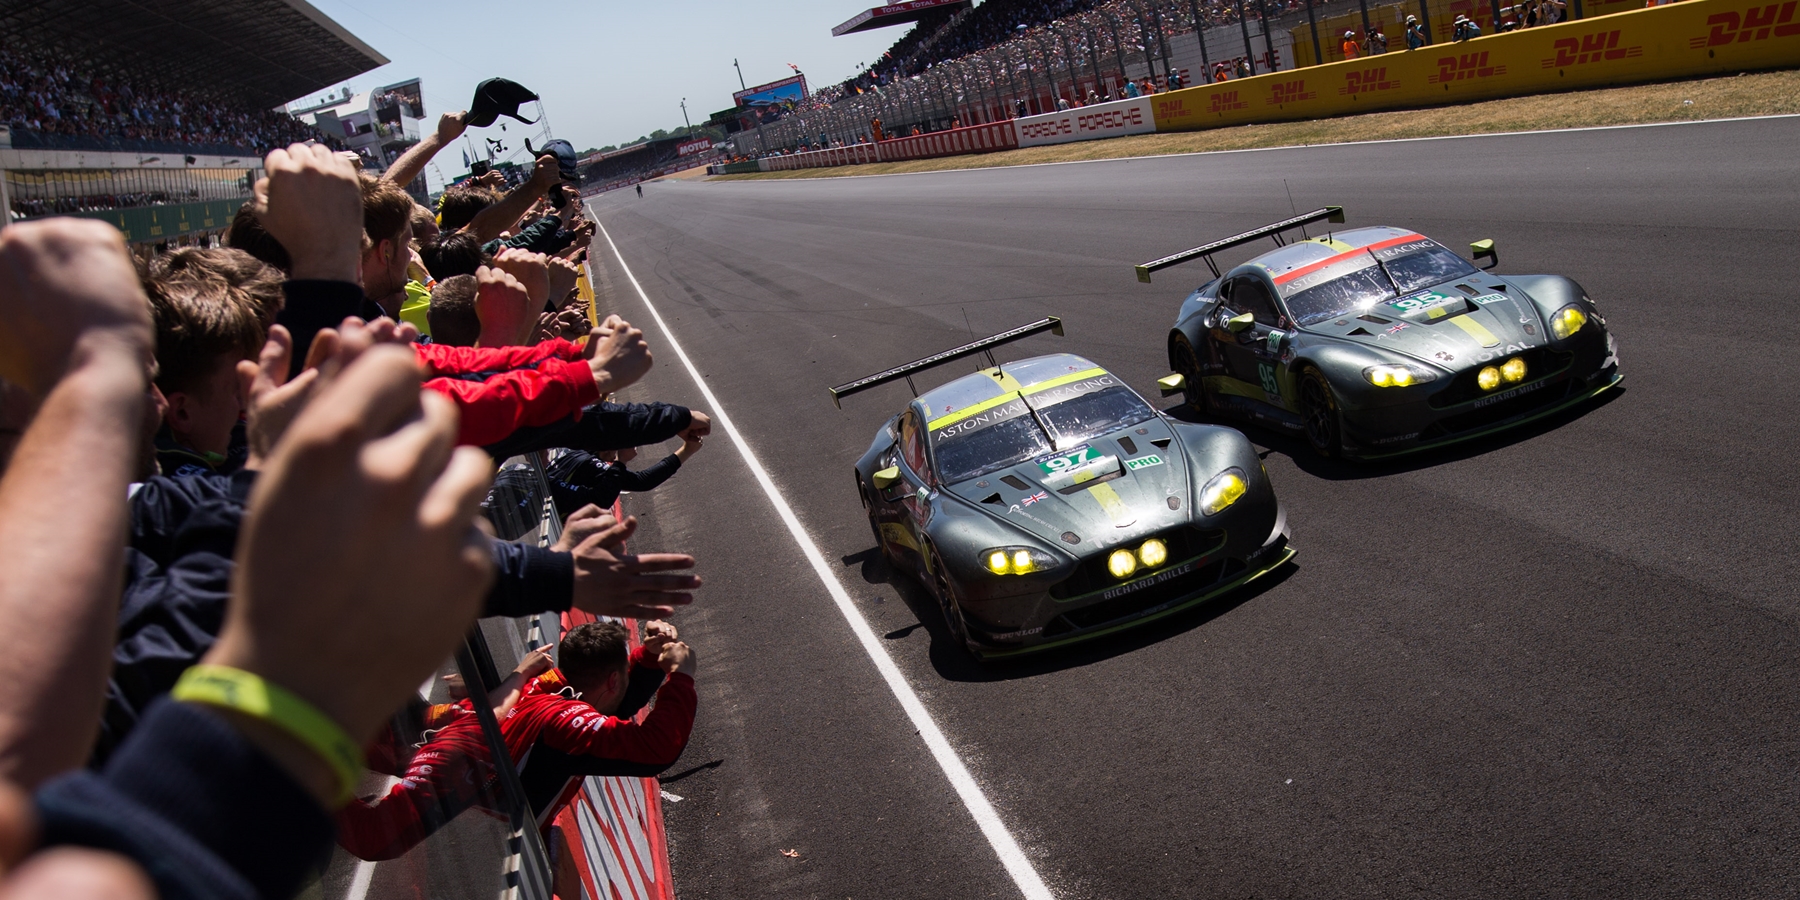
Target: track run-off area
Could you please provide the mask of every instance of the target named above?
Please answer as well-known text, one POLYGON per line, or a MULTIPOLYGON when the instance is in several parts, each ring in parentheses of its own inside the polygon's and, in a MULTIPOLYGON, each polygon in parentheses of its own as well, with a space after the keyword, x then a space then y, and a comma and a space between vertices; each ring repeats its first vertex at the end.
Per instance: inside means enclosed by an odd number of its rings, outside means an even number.
MULTIPOLYGON (((682 897, 1022 897, 1104 897, 1789 897, 1800 874, 1800 592, 1793 575, 1800 544, 1800 373, 1791 352, 1800 342, 1800 117, 1758 120, 1290 149, 883 177, 757 182, 660 181, 591 201, 606 234, 592 254, 601 307, 646 328, 658 365, 625 399, 686 403, 730 418, 673 481, 625 503, 644 516, 635 549, 693 552, 707 585, 676 621, 699 654, 699 720, 686 755, 664 779, 674 880, 682 897), (1455 249, 1493 237, 1503 273, 1566 273, 1587 288, 1618 338, 1625 382, 1610 398, 1499 437, 1382 465, 1317 462, 1300 442, 1249 428, 1289 514, 1297 560, 1248 590, 1181 616, 1022 663, 982 668, 954 646, 926 594, 878 561, 851 465, 909 394, 898 382, 832 406, 825 388, 1050 314, 1068 329, 1005 348, 1010 359, 1063 350, 1092 358, 1153 399, 1178 301, 1208 275, 1198 262, 1137 284, 1131 265, 1328 204, 1344 205, 1350 224, 1415 228, 1455 249)), ((975 369, 970 361, 925 374, 921 388, 975 369)))

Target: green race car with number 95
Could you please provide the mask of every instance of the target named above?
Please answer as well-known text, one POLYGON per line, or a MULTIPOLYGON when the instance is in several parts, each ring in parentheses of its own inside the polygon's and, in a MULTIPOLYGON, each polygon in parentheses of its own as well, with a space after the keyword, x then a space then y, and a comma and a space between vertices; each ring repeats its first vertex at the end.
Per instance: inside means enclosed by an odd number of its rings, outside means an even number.
POLYGON ((1286 519, 1255 449, 1237 429, 1170 420, 1112 373, 1077 355, 1057 354, 995 364, 990 348, 1047 330, 1062 334, 1060 321, 1049 318, 831 389, 835 400, 967 356, 987 352, 989 366, 919 394, 881 427, 854 469, 855 486, 868 514, 879 550, 892 564, 913 573, 941 608, 952 635, 979 658, 1003 657, 1063 644, 1155 620, 1216 597, 1276 568, 1291 558, 1286 519))
MULTIPOLYGON (((1172 375, 1160 380, 1165 395, 1183 393, 1189 405, 1204 418, 1254 422, 1301 436, 1322 456, 1373 458, 1449 444, 1517 426, 1583 402, 1620 382, 1617 346, 1595 302, 1570 278, 1553 275, 1492 275, 1421 234, 1388 226, 1361 227, 1288 243, 1281 233, 1317 222, 1344 223, 1342 207, 1329 207, 1138 266, 1139 281, 1150 282, 1150 272, 1196 258, 1205 259, 1215 277, 1185 297, 1167 342, 1172 375), (1222 274, 1211 254, 1266 237, 1278 247, 1222 274)), ((1473 243, 1474 258, 1499 262, 1492 240, 1473 243)))

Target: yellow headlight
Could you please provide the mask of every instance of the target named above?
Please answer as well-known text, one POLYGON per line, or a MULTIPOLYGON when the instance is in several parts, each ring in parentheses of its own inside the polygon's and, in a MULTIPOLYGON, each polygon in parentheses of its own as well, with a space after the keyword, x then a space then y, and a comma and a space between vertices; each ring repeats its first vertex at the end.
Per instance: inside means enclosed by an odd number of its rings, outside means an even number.
POLYGON ((1393 384, 1393 375, 1390 369, 1383 367, 1378 367, 1370 372, 1370 380, 1373 385, 1380 387, 1389 386, 1393 384))
POLYGON ((1006 574, 1009 570, 1009 562, 1007 554, 1001 550, 995 550, 987 557, 986 564, 989 569, 996 574, 1006 574))
POLYGON ((1015 550, 1012 556, 1012 568, 1015 573, 1021 574, 1030 572, 1035 568, 1029 551, 1023 549, 1015 550))
POLYGON ((1501 367, 1501 374, 1506 382, 1515 383, 1523 380, 1527 373, 1527 366, 1522 358, 1515 357, 1506 361, 1501 367))
POLYGON ((1479 371, 1477 377, 1478 384, 1482 389, 1491 391, 1501 383, 1501 373, 1498 368, 1491 366, 1486 366, 1479 371))
POLYGON ((1114 577, 1122 579, 1128 577, 1136 570, 1137 560, 1130 550, 1124 549, 1117 549, 1108 558, 1108 570, 1114 577))
POLYGON ((1392 372, 1390 376, 1393 386, 1407 386, 1412 384, 1414 380, 1412 372, 1408 369, 1396 367, 1392 372))
POLYGON ((1206 515, 1213 515, 1229 507, 1245 494, 1247 487, 1243 477, 1234 471, 1229 471, 1214 477, 1203 489, 1200 499, 1201 510, 1206 515))
POLYGON ((1569 306, 1560 310, 1551 318, 1550 327, 1553 334, 1559 340, 1567 338, 1580 330, 1587 322, 1587 315, 1579 308, 1575 306, 1569 306))
POLYGON ((1155 568, 1161 566, 1167 559, 1168 553, 1166 544, 1161 540, 1152 538, 1146 541, 1138 550, 1137 557, 1146 568, 1155 568))

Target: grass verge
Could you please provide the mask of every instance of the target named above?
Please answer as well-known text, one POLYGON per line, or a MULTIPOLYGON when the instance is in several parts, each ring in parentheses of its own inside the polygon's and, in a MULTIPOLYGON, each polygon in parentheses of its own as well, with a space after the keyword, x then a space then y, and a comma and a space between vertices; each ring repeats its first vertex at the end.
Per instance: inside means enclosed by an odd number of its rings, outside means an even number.
POLYGON ((1490 133, 1717 119, 1800 113, 1800 71, 1781 71, 1493 100, 1455 106, 1361 114, 1329 119, 1237 126, 1199 131, 1142 135, 935 159, 713 177, 709 180, 754 180, 908 173, 1216 151, 1490 133))

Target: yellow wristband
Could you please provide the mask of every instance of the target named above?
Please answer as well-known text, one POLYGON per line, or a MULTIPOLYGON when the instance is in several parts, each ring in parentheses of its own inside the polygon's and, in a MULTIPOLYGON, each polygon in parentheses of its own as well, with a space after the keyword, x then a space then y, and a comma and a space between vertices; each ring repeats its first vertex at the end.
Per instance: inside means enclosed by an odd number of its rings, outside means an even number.
POLYGON ((324 759, 336 774, 340 784, 339 803, 348 802, 360 782, 364 768, 364 757, 361 749, 340 726, 300 697, 249 672, 229 667, 205 664, 192 666, 185 671, 170 694, 173 699, 227 708, 271 724, 286 732, 324 759))

